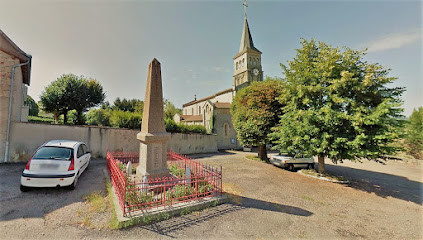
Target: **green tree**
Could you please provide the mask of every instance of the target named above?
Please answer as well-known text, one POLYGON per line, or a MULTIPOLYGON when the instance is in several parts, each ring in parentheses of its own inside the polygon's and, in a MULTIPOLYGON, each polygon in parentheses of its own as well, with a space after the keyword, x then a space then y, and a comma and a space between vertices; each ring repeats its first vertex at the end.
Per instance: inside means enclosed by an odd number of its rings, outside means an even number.
POLYGON ((104 101, 105 95, 102 86, 95 79, 88 79, 83 76, 79 77, 73 74, 64 74, 45 88, 41 96, 41 100, 44 110, 47 112, 53 113, 56 124, 59 116, 64 113, 64 123, 67 123, 67 112, 70 110, 76 110, 77 113, 76 118, 76 124, 83 124, 84 122, 83 114, 86 110, 99 104, 104 101))
POLYGON ((167 119, 173 119, 174 115, 177 113, 182 114, 182 110, 175 107, 173 103, 166 99, 165 98, 163 102, 164 108, 164 118, 167 119))
POLYGON ((409 118, 409 119, 406 126, 406 134, 405 141, 407 149, 407 152, 411 155, 416 158, 423 159, 423 107, 419 107, 418 110, 414 109, 413 112, 409 118))
POLYGON ((121 100, 118 96, 114 102, 112 108, 116 110, 117 110, 142 113, 143 111, 144 102, 142 100, 136 99, 128 99, 124 98, 121 100))
POLYGON ((267 156, 266 145, 269 141, 268 135, 273 127, 278 123, 280 114, 282 116, 282 104, 277 99, 282 93, 282 82, 273 80, 268 80, 263 82, 254 82, 249 86, 238 91, 234 99, 231 107, 232 119, 233 124, 237 132, 238 138, 243 145, 251 145, 258 146, 258 155, 260 159, 268 161, 267 156))
POLYGON ((58 123, 58 119, 61 114, 66 114, 69 108, 65 95, 66 95, 65 85, 66 87, 67 78, 63 76, 54 81, 45 88, 40 97, 40 100, 42 104, 42 109, 46 112, 53 114, 55 123, 58 123))
POLYGON ((77 111, 77 115, 76 124, 84 124, 85 120, 83 114, 86 111, 90 108, 97 106, 103 102, 105 98, 105 93, 103 92, 103 88, 99 82, 94 79, 88 79, 84 77, 80 77, 77 81, 71 81, 67 86, 67 92, 72 94, 68 94, 69 98, 68 103, 70 105, 70 109, 73 109, 77 111))
POLYGON ((37 104, 33 98, 30 96, 28 94, 24 102, 25 105, 29 106, 29 116, 38 116, 39 112, 39 108, 37 104))
POLYGON ((400 97, 404 90, 403 88, 390 88, 386 85, 393 83, 396 78, 388 77, 388 71, 378 64, 370 64, 362 60, 366 51, 357 51, 346 48, 342 51, 338 48, 334 48, 322 42, 317 43, 313 40, 302 40, 302 48, 298 49, 296 57, 285 66, 281 64, 285 75, 284 84, 284 91, 279 100, 285 104, 284 111, 279 124, 271 135, 276 149, 296 155, 301 154, 318 156, 319 172, 323 173, 325 169, 325 157, 329 158, 334 162, 345 159, 354 160, 365 158, 372 160, 377 160, 398 150, 389 143, 398 137, 397 127, 400 125, 401 103, 400 97))

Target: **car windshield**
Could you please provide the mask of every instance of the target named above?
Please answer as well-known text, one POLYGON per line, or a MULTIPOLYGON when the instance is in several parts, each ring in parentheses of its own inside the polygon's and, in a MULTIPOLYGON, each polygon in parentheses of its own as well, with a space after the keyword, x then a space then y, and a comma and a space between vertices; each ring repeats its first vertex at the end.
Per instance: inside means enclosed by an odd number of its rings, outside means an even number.
POLYGON ((63 160, 70 160, 72 155, 72 149, 68 148, 58 147, 42 147, 36 152, 32 159, 44 159, 63 160))

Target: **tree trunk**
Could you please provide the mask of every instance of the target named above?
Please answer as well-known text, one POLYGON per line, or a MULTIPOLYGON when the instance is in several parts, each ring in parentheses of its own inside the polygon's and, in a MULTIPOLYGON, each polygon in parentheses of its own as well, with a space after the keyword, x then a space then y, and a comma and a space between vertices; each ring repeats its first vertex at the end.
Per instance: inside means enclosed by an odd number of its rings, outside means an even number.
POLYGON ((258 157, 262 160, 268 162, 267 153, 266 145, 259 145, 258 148, 258 157))
POLYGON ((77 111, 77 125, 83 125, 85 122, 83 116, 83 112, 78 110, 77 111))
POLYGON ((66 126, 67 122, 67 112, 65 112, 64 115, 64 123, 66 126))
POLYGON ((53 113, 54 123, 57 124, 58 124, 58 113, 53 113))
POLYGON ((318 172, 322 174, 325 172, 325 156, 323 155, 319 155, 318 158, 318 172))

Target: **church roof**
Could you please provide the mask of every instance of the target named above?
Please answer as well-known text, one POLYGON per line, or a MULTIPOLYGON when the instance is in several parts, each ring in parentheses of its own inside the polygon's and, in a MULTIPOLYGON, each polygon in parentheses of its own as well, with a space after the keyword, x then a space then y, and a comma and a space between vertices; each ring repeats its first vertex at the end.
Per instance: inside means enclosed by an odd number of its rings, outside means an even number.
POLYGON ((229 108, 231 107, 231 103, 229 102, 215 102, 214 105, 216 108, 229 108))
POLYGON ((203 120, 202 115, 181 115, 181 120, 184 121, 201 121, 203 120))
POLYGON ((31 62, 32 56, 28 54, 27 54, 18 47, 1 29, 0 32, 0 51, 2 51, 6 53, 11 56, 15 57, 22 63, 29 61, 29 64, 22 66, 21 67, 22 73, 23 83, 30 85, 30 78, 31 62))
POLYGON ((235 58, 240 55, 249 50, 258 51, 256 52, 262 53, 256 48, 255 48, 252 37, 250 31, 248 23, 246 16, 244 20, 244 25, 241 39, 239 52, 235 57, 235 58))
POLYGON ((217 93, 213 95, 203 98, 199 100, 195 100, 187 103, 182 106, 185 107, 201 102, 208 100, 220 95, 233 91, 233 89, 231 88, 224 90, 217 93))

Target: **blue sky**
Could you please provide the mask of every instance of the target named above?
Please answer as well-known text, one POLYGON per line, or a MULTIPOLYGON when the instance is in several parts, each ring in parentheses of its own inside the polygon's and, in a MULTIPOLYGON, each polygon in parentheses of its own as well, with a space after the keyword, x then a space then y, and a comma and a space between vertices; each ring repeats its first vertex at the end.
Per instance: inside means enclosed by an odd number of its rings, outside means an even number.
MULTIPOLYGON (((56 1, 1 1, 0 6, 0 28, 22 49, 33 56, 32 78, 29 94, 37 100, 45 87, 63 73, 72 73, 96 78, 104 87, 108 99, 111 103, 116 97, 144 99, 148 63, 155 57, 161 62, 164 97, 171 100, 178 107, 194 98, 194 94, 201 98, 232 86, 233 64, 232 59, 239 49, 244 12, 241 0, 231 1, 56 1)), ((295 49, 300 47, 300 38, 315 39, 336 46, 347 46, 354 49, 368 48, 368 54, 365 59, 370 62, 377 62, 392 70, 390 75, 399 78, 395 85, 408 88, 403 96, 405 115, 411 114, 413 108, 423 105, 422 34, 422 3, 418 1, 248 1, 248 19, 255 46, 263 52, 262 61, 264 75, 282 77, 280 63, 285 63, 295 56, 295 49)))

